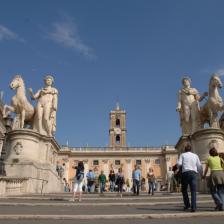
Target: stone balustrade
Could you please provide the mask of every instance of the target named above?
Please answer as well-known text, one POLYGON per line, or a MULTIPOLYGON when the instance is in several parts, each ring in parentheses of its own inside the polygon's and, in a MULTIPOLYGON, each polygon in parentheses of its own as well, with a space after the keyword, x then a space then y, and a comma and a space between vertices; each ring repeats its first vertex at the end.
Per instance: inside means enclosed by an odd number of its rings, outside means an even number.
POLYGON ((0 177, 0 196, 11 195, 17 195, 24 194, 26 191, 28 180, 28 178, 5 177, 0 177))

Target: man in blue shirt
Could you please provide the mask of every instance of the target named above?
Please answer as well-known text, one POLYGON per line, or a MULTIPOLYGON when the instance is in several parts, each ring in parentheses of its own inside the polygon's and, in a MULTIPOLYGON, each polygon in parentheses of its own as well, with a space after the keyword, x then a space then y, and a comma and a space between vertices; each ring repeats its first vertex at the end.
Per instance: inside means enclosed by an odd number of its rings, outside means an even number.
POLYGON ((95 189, 94 190, 95 186, 94 184, 95 180, 95 176, 94 172, 90 169, 88 173, 86 174, 87 182, 87 188, 89 193, 93 193, 95 189))
POLYGON ((133 192, 135 195, 139 195, 139 191, 141 176, 141 171, 137 165, 135 165, 135 167, 132 173, 133 185, 133 192))

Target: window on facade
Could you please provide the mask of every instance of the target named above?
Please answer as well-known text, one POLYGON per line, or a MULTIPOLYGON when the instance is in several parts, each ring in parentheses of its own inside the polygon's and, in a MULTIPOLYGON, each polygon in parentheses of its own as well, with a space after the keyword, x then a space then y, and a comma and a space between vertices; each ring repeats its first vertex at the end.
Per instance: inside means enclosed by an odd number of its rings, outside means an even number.
POLYGON ((141 165, 141 160, 136 160, 136 165, 141 165))
POLYGON ((120 136, 118 135, 116 135, 116 144, 120 144, 120 136))
POLYGON ((159 165, 160 163, 160 159, 156 159, 155 161, 156 162, 154 163, 159 165))
POLYGON ((93 164, 94 166, 98 166, 99 164, 99 160, 93 160, 93 164))
POLYGON ((116 126, 119 127, 120 127, 120 119, 116 119, 116 126))
POLYGON ((120 160, 115 160, 115 165, 120 165, 120 160))

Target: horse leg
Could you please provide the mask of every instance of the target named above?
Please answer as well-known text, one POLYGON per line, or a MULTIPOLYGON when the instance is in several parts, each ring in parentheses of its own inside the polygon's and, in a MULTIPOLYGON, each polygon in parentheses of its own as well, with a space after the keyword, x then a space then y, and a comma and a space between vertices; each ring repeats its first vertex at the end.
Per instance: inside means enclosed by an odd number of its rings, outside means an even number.
POLYGON ((20 129, 20 125, 21 121, 20 118, 21 120, 20 116, 21 118, 20 114, 16 114, 16 115, 13 120, 12 126, 12 130, 19 129, 20 129))
POLYGON ((23 110, 21 111, 20 120, 20 128, 23 128, 24 126, 25 116, 25 112, 26 114, 25 110, 23 110))
POLYGON ((218 126, 217 117, 217 113, 212 111, 213 110, 209 109, 209 115, 210 127, 214 128, 218 128, 219 124, 218 126))
POLYGON ((3 114, 3 118, 7 118, 8 116, 11 112, 15 112, 15 111, 14 107, 8 105, 4 105, 2 113, 3 114))

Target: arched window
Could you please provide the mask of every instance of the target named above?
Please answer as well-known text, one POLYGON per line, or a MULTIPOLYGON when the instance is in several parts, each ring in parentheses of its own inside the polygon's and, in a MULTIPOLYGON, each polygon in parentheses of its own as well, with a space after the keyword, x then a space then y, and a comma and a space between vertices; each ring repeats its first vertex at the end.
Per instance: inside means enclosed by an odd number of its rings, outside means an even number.
POLYGON ((118 135, 116 135, 116 144, 120 144, 120 136, 118 135))
POLYGON ((120 127, 120 119, 116 119, 116 126, 119 127, 120 127))

